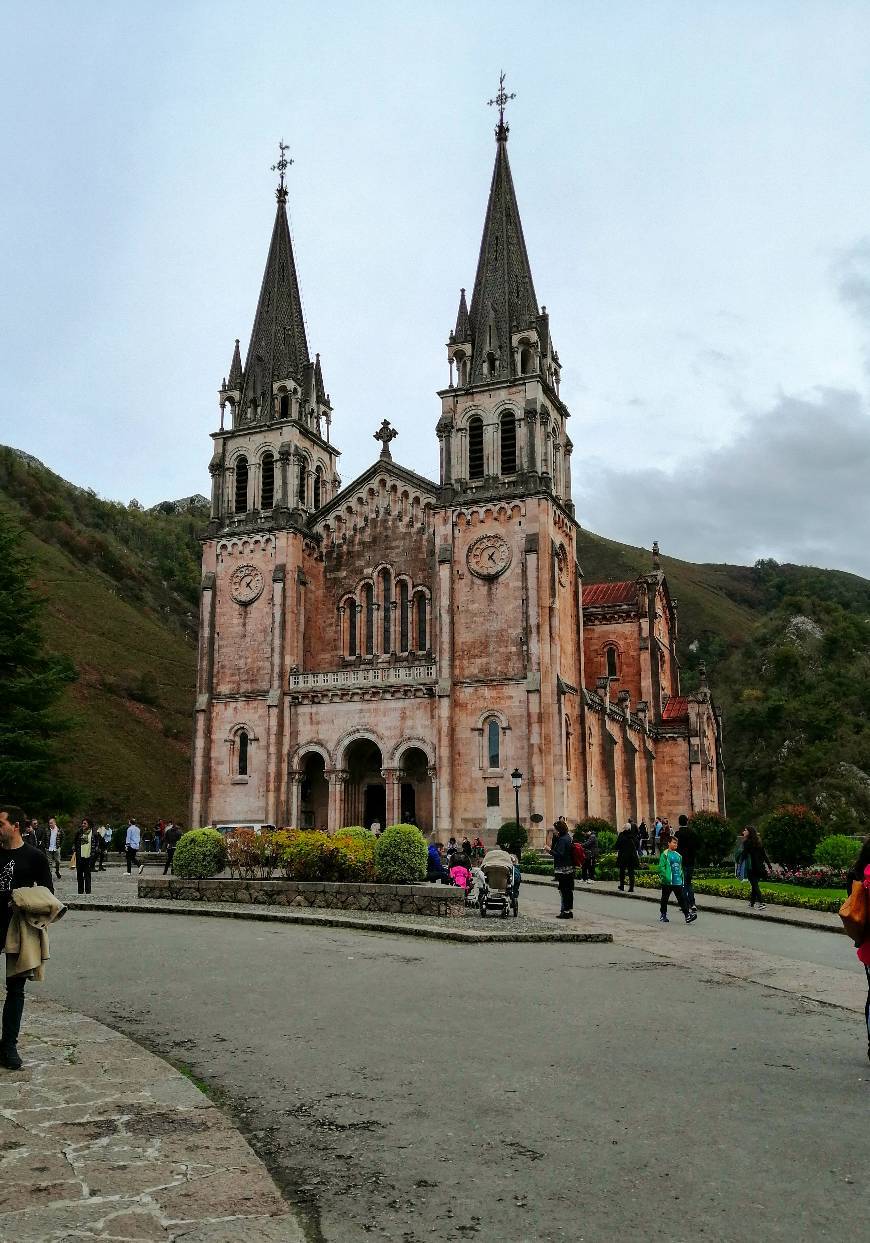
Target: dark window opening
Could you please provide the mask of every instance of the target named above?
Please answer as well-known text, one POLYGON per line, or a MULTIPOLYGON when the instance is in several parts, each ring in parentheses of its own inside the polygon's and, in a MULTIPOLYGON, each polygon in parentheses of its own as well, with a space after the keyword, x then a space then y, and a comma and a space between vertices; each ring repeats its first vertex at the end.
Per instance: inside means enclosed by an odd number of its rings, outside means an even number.
POLYGON ((274 504, 275 476, 275 470, 274 457, 270 452, 263 455, 261 466, 261 509, 266 510, 272 509, 274 504))
POLYGON ((392 611, 391 575, 389 570, 383 570, 382 575, 383 609, 382 622, 382 650, 386 655, 392 651, 391 633, 392 611))
POLYGON ((468 433, 469 479, 482 479, 484 474, 483 424, 480 416, 474 416, 469 420, 468 433))
POLYGON ((500 729, 499 722, 493 718, 488 722, 487 731, 487 745, 488 767, 492 769, 500 767, 500 729))
POLYGON ((305 507, 307 502, 307 465, 304 460, 299 466, 298 489, 298 503, 300 507, 305 507))
POLYGON ((243 776, 248 775, 248 762, 249 740, 248 734, 244 731, 241 731, 238 736, 238 775, 243 776))
POLYGON ((487 787, 487 807, 498 807, 500 804, 500 787, 487 787))
POLYGON ((491 378, 495 377, 496 373, 496 361, 494 353, 491 352, 487 354, 487 375, 491 378))
POLYGON ((617 666, 617 650, 613 647, 606 648, 606 659, 607 677, 618 677, 617 666))
POLYGON ((400 652, 405 653, 409 650, 410 628, 410 611, 409 590, 407 582, 401 581, 399 585, 399 601, 400 625, 399 648, 400 652))
POLYGON ((322 481, 323 477, 321 468, 318 466, 315 472, 313 486, 313 506, 315 510, 320 508, 322 501, 322 481))
POLYGON ((520 368, 521 374, 525 375, 531 373, 531 366, 532 352, 529 347, 525 347, 521 350, 520 361, 520 368))
POLYGON ((417 598, 417 649, 420 651, 425 651, 427 647, 427 601, 425 596, 421 594, 417 598))
POLYGON ((373 655, 374 647, 374 591, 371 584, 366 584, 364 591, 365 625, 365 651, 366 655, 373 655))
POLYGON ((355 601, 350 601, 347 607, 349 611, 348 624, 348 654, 354 658, 357 654, 357 606, 355 601))
POLYGON ((247 508, 248 474, 248 461, 244 456, 237 460, 235 471, 235 488, 234 507, 236 513, 245 513, 247 508))
POLYGON ((279 418, 285 418, 289 417, 290 411, 290 399, 288 393, 284 393, 280 395, 279 404, 279 418))
POLYGON ((517 473, 517 442, 515 417, 510 413, 504 413, 501 419, 501 473, 504 475, 517 473))

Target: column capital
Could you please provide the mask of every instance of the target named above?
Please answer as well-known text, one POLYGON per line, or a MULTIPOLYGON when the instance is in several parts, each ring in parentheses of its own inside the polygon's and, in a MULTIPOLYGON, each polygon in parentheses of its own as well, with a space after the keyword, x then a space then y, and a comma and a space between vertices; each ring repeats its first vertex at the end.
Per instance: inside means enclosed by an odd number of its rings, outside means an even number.
POLYGON ((349 770, 335 768, 325 770, 325 774, 330 784, 337 785, 346 782, 349 777, 349 770))

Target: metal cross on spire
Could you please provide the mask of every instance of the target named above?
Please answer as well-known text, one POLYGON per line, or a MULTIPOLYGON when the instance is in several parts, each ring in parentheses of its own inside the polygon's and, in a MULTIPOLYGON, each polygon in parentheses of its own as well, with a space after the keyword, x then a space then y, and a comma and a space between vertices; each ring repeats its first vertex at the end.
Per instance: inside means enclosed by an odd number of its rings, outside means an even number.
POLYGON ((516 94, 506 92, 505 87, 506 74, 502 70, 499 79, 499 89, 495 97, 487 101, 489 106, 497 106, 499 110, 499 122, 495 132, 497 141, 506 141, 509 131, 509 125, 505 124, 504 118, 505 108, 508 102, 516 98, 516 94))
POLYGON ((271 171, 278 171, 280 179, 278 188, 276 190, 276 196, 280 202, 285 202, 287 195, 285 183, 285 173, 288 166, 292 165, 294 161, 286 158, 286 153, 289 148, 282 140, 279 143, 279 159, 276 164, 271 166, 271 171))

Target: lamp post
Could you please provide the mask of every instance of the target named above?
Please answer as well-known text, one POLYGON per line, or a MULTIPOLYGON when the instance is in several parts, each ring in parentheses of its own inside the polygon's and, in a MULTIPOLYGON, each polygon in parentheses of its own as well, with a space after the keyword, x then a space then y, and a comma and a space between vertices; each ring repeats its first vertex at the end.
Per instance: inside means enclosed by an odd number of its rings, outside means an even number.
POLYGON ((516 767, 511 774, 511 780, 515 795, 515 817, 518 828, 520 824, 519 809, 519 794, 523 778, 522 772, 516 767))

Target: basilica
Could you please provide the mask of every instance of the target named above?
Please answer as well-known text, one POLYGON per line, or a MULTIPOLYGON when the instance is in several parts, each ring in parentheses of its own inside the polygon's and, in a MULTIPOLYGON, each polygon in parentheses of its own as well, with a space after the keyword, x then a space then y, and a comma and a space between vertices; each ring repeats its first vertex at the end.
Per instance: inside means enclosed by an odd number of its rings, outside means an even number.
POLYGON ((569 418, 547 309, 538 303, 508 157, 508 133, 501 87, 493 169, 471 299, 462 291, 447 348, 449 379, 431 423, 439 444, 440 478, 431 481, 393 460, 394 430, 386 420, 376 432, 380 455, 359 477, 342 487, 332 410, 319 355, 310 353, 287 217, 284 148, 278 166, 277 208, 257 309, 244 364, 237 342, 220 394, 220 429, 212 434, 210 523, 204 532, 190 824, 279 825, 325 829, 409 821, 443 836, 480 835, 488 842, 516 810, 536 845, 557 817, 603 816, 612 823, 724 807, 720 721, 705 683, 691 695, 680 694, 676 609, 654 548, 648 572, 631 581, 585 583, 577 557, 569 418))

